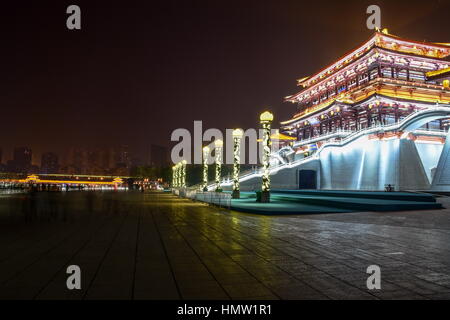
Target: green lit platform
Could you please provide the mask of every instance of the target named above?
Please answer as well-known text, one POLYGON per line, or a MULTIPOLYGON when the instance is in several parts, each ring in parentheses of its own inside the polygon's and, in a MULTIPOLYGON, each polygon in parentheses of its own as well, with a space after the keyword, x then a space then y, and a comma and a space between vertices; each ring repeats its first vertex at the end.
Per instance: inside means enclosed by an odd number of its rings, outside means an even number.
POLYGON ((340 197, 353 198, 373 199, 394 200, 408 201, 419 202, 436 202, 434 196, 430 194, 424 193, 393 192, 369 191, 343 191, 321 190, 272 190, 272 194, 282 194, 310 196, 340 197))
POLYGON ((256 193, 251 193, 241 192, 241 199, 231 201, 231 209, 234 210, 248 213, 270 215, 284 215, 307 214, 330 213, 357 212, 369 211, 382 212, 393 211, 426 210, 441 209, 442 205, 436 202, 434 196, 427 194, 420 194, 396 192, 389 193, 381 192, 360 192, 338 191, 308 191, 286 190, 274 190, 271 194, 271 203, 267 204, 256 203, 256 193))

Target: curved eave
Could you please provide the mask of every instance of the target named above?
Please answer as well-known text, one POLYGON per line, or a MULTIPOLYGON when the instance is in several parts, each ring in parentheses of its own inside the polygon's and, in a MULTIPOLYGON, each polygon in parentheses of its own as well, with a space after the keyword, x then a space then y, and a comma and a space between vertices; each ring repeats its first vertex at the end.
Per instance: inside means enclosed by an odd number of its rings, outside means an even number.
POLYGON ((426 73, 427 78, 432 79, 438 78, 444 76, 444 77, 449 75, 450 73, 450 67, 448 68, 435 71, 431 71, 426 73))
POLYGON ((305 82, 309 79, 311 78, 308 76, 306 77, 305 77, 301 79, 297 80, 297 85, 299 86, 304 84, 304 82, 305 82))
MULTIPOLYGON (((305 89, 293 95, 289 96, 285 98, 285 102, 288 102, 294 103, 298 102, 296 101, 299 95, 301 95, 304 91, 308 90, 312 87, 316 86, 325 81, 332 76, 336 74, 336 72, 333 72, 326 77, 322 79, 318 82, 313 85, 309 86, 308 85, 308 89, 305 89)), ((372 48, 366 51, 362 54, 356 59, 351 62, 351 63, 355 63, 360 60, 367 56, 376 47, 372 47, 372 48)), ((321 72, 326 70, 328 69, 326 68, 321 71, 321 72)), ((340 70, 344 68, 343 66, 340 70)), ((306 86, 303 87, 306 88, 306 86)))
MULTIPOLYGON (((368 46, 373 42, 375 42, 376 36, 377 38, 378 33, 375 34, 375 35, 361 45, 348 52, 344 55, 339 58, 338 61, 322 69, 311 76, 306 80, 304 81, 313 81, 323 73, 327 71, 328 70, 337 68, 342 62, 343 61, 350 59, 353 55, 355 55, 357 51, 361 50, 366 51, 362 54, 356 59, 352 61, 350 61, 347 65, 362 58, 366 53, 370 51, 371 48, 364 50, 364 48, 368 46)), ((333 71, 334 72, 327 74, 329 75, 320 80, 324 80, 336 72, 337 71, 333 71)), ((307 83, 309 84, 304 84, 308 86, 308 87, 312 85, 313 84, 307 83)), ((342 66, 340 69, 345 66, 342 66)))
MULTIPOLYGON (((375 47, 381 49, 408 55, 432 59, 443 60, 450 55, 450 49, 448 45, 435 43, 426 43, 402 38, 393 35, 376 32, 374 36, 359 46, 349 52, 338 59, 338 61, 322 69, 310 77, 304 78, 298 81, 298 85, 301 85, 305 87, 309 87, 325 80, 337 72, 337 69, 331 73, 327 72, 326 75, 317 82, 320 75, 331 69, 336 69, 341 63, 343 67, 337 68, 339 70, 348 65, 357 61, 362 58, 375 47), (448 53, 442 57, 434 57, 424 54, 423 55, 399 50, 394 50, 389 48, 385 48, 376 44, 376 39, 380 36, 385 38, 389 38, 395 41, 401 41, 416 45, 437 49, 445 50, 448 53), (363 51, 363 54, 345 64, 345 61, 351 59, 355 55, 357 51, 363 51), (315 81, 316 83, 311 83, 311 81, 315 81)), ((291 100, 287 99, 286 101, 292 102, 291 100)))
POLYGON ((335 98, 329 102, 327 102, 322 106, 318 107, 317 110, 310 113, 301 115, 293 119, 280 123, 283 127, 308 118, 316 115, 326 110, 332 108, 338 101, 342 105, 350 106, 354 106, 356 104, 360 104, 370 99, 375 95, 382 97, 394 99, 400 101, 408 102, 409 101, 419 102, 429 104, 434 104, 439 101, 439 103, 449 103, 433 99, 423 98, 403 97, 400 95, 390 94, 384 93, 380 93, 379 90, 376 90, 363 99, 357 100, 350 103, 343 101, 339 100, 339 98, 335 98))
MULTIPOLYGON (((414 57, 422 59, 431 59, 446 62, 448 62, 448 58, 435 58, 424 55, 420 55, 412 53, 398 51, 376 45, 367 51, 351 63, 355 63, 363 58, 370 53, 375 49, 378 49, 390 53, 397 54, 410 57, 414 57)), ((333 73, 328 76, 324 78, 319 82, 315 83, 314 85, 309 87, 291 96, 285 97, 284 102, 297 103, 297 98, 307 90, 308 90, 312 87, 316 86, 327 80, 330 77, 337 73, 333 73)), ((446 68, 441 70, 428 72, 433 74, 434 72, 439 73, 443 70, 447 70, 446 68)), ((430 76, 429 77, 427 73, 427 77, 431 78, 434 76, 430 76)), ((448 69, 450 73, 450 68, 448 68, 448 69)))
MULTIPOLYGON (((279 123, 282 125, 288 125, 296 122, 308 117, 313 116, 323 111, 328 108, 332 107, 338 100, 337 98, 327 102, 322 106, 318 106, 316 111, 313 112, 308 114, 301 115, 293 119, 283 122, 279 123)), ((344 104, 347 104, 345 103, 341 102, 344 104)))

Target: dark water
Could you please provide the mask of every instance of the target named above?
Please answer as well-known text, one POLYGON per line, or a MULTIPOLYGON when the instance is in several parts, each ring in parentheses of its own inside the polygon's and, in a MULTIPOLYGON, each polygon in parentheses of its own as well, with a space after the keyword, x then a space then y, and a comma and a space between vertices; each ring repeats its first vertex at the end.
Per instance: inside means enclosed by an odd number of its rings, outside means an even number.
POLYGON ((2 191, 0 194, 0 226, 15 224, 30 224, 54 222, 69 222, 88 218, 92 216, 118 215, 133 209, 143 197, 140 192, 115 191, 84 191, 62 192, 8 192, 2 191))

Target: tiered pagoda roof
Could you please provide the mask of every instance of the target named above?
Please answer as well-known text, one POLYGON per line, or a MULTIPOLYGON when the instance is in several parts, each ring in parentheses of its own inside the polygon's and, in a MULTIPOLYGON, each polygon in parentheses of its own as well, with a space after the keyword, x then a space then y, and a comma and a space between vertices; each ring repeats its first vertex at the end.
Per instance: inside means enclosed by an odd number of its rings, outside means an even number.
MULTIPOLYGON (((357 72, 368 69, 375 62, 380 61, 401 67, 406 67, 411 70, 427 71, 425 80, 431 80, 442 79, 450 76, 450 64, 448 60, 450 53, 450 44, 419 42, 400 38, 390 34, 385 30, 377 32, 366 42, 341 58, 336 62, 310 77, 298 80, 298 85, 304 88, 298 93, 284 99, 289 102, 301 104, 339 84, 349 77, 354 77, 357 72)), ((408 87, 411 83, 406 81, 381 77, 367 85, 363 93, 359 94, 360 88, 356 86, 352 87, 351 94, 347 92, 330 97, 323 100, 319 98, 319 102, 312 106, 303 106, 298 114, 288 121, 282 123, 282 125, 288 125, 328 109, 338 101, 351 104, 364 100, 374 94, 383 94, 387 96, 394 96, 393 89, 397 97, 402 94, 391 87, 395 86, 408 87)), ((427 97, 423 92, 416 93, 416 97, 413 96, 414 92, 404 92, 405 98, 426 102, 437 102, 434 96, 427 97)), ((442 85, 430 82, 414 82, 414 87, 426 89, 443 90, 442 85)))

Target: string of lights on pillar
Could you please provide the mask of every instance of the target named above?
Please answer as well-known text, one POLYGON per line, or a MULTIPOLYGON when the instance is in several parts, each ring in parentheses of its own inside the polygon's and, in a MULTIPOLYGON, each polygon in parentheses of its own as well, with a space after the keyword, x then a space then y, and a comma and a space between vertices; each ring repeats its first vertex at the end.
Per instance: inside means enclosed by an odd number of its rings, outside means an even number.
POLYGON ((208 146, 205 146, 203 149, 203 188, 202 188, 204 192, 208 191, 207 187, 208 183, 208 160, 209 152, 210 150, 208 146))
POLYGON ((270 164, 271 142, 271 124, 274 118, 272 113, 267 111, 262 113, 260 117, 260 122, 262 126, 263 132, 263 142, 262 140, 263 156, 262 162, 263 168, 261 198, 261 202, 265 203, 270 202, 270 164))
POLYGON ((187 162, 188 161, 184 160, 180 163, 181 179, 181 188, 186 188, 186 170, 187 162))
POLYGON ((221 185, 221 173, 222 159, 222 155, 223 141, 219 139, 215 141, 215 158, 216 170, 215 174, 216 192, 222 192, 221 185))
POLYGON ((233 172, 233 187, 232 198, 235 199, 239 199, 240 197, 240 186, 239 182, 240 166, 240 147, 241 141, 243 134, 243 130, 241 129, 235 129, 233 132, 233 143, 234 141, 233 148, 234 153, 233 172))
POLYGON ((176 182, 177 184, 176 177, 176 166, 175 164, 172 168, 172 187, 175 188, 177 187, 176 182))
POLYGON ((178 189, 181 185, 181 176, 180 167, 180 163, 177 163, 176 168, 176 185, 178 189))

